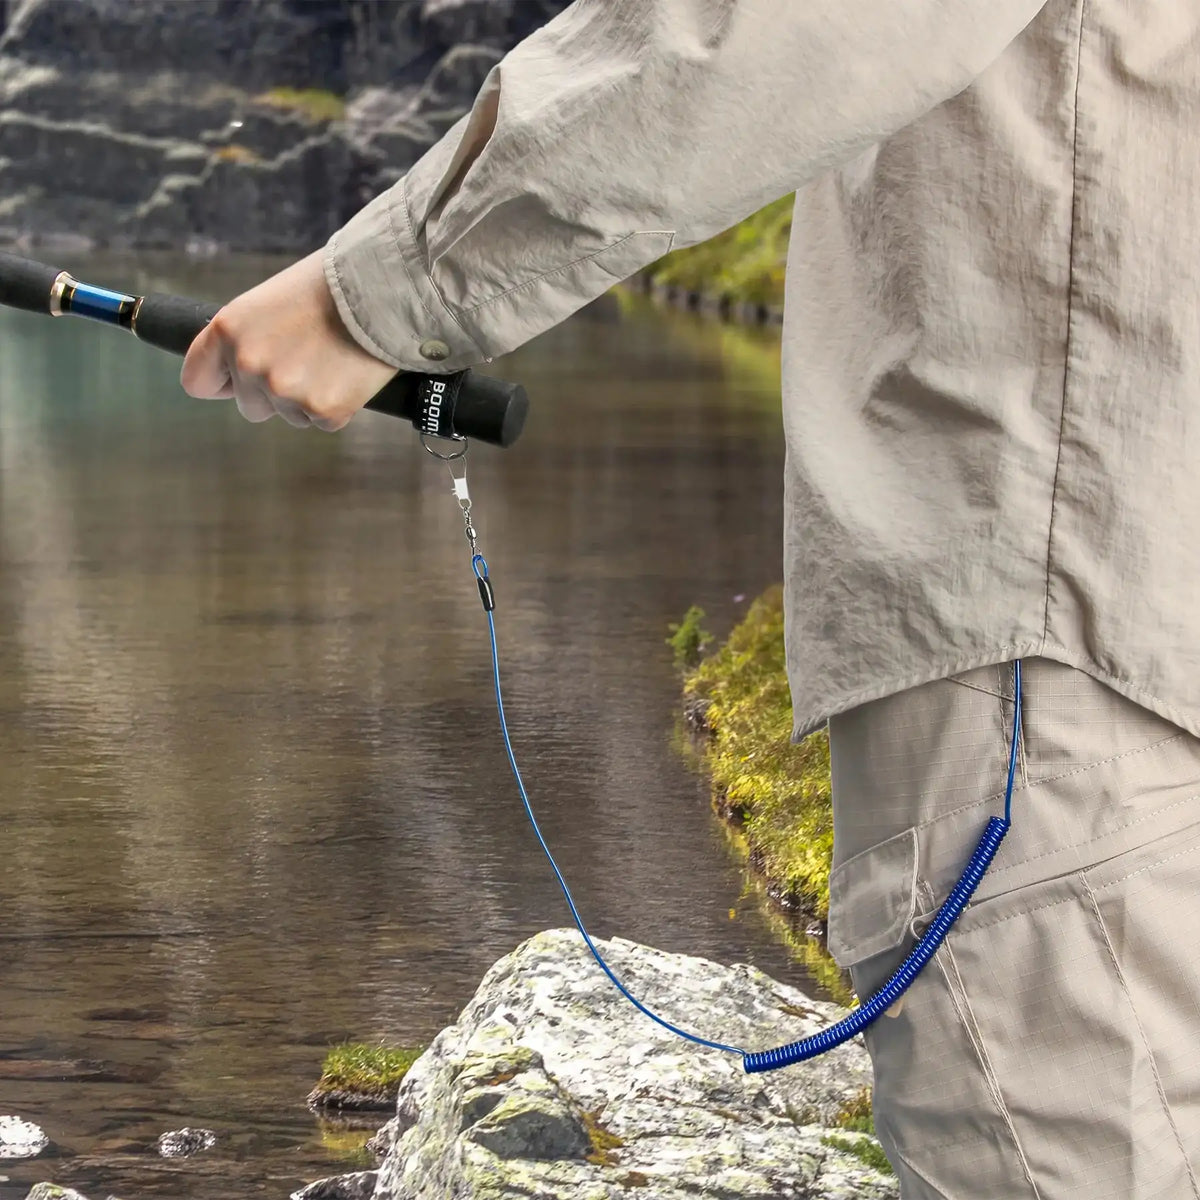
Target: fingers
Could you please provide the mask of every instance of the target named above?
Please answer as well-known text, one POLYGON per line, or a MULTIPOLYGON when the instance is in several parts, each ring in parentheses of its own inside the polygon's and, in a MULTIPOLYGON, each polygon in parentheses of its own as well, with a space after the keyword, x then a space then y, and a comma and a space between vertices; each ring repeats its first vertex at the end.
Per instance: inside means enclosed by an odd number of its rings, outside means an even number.
POLYGON ((323 273, 323 253, 317 251, 224 305, 190 345, 181 374, 181 383, 188 394, 199 397, 233 397, 243 418, 257 423, 279 414, 292 427, 339 431, 396 373, 396 368, 368 354, 349 336, 339 317, 323 273))
POLYGON ((193 341, 185 357, 180 376, 181 385, 186 393, 196 398, 226 399, 235 396, 233 380, 226 361, 226 350, 215 323, 209 323, 193 341))
POLYGON ((276 415, 276 409, 271 397, 265 387, 253 380, 242 377, 235 381, 234 389, 238 411, 247 420, 254 423, 261 423, 276 415))
POLYGON ((272 400, 276 412, 291 426, 299 428, 307 428, 312 426, 313 422, 308 413, 296 402, 280 397, 272 396, 272 400))

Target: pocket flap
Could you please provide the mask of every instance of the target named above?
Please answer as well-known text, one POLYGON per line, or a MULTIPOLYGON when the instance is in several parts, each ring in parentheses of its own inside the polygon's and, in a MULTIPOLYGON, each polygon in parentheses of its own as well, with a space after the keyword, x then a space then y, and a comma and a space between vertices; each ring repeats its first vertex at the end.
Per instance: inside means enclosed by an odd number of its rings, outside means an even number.
POLYGON ((845 968, 897 946, 908 932, 916 910, 917 848, 916 830, 911 828, 862 852, 838 866, 830 875, 830 908, 827 940, 828 950, 840 967, 845 968))

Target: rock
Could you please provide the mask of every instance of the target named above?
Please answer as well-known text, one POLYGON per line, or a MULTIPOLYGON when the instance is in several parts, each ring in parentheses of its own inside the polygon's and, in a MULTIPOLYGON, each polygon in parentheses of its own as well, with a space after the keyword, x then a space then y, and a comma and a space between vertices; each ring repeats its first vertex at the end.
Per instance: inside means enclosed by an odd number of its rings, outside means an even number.
POLYGON ((290 1200, 372 1200, 375 1190, 378 1172, 368 1171, 326 1178, 315 1182, 291 1194, 290 1200))
POLYGON ((36 1157, 49 1145, 49 1139, 41 1128, 16 1116, 0 1116, 0 1160, 11 1159, 22 1159, 36 1157))
POLYGON ((364 1148, 373 1155, 377 1162, 382 1161, 391 1150, 395 1140, 399 1135, 399 1128, 397 1119, 393 1118, 382 1127, 365 1143, 364 1148))
MULTIPOLYGON (((539 933, 493 966, 455 1024, 440 1032, 400 1085, 395 1126, 389 1129, 375 1200, 515 1200, 533 1195, 623 1198, 636 1186, 657 1200, 693 1200, 698 1194, 728 1197, 804 1196, 807 1200, 881 1200, 898 1196, 897 1182, 822 1140, 837 1111, 871 1082, 869 1060, 858 1042, 782 1071, 746 1076, 739 1056, 687 1043, 655 1025, 628 1004, 594 962, 576 930, 539 933)), ((795 1040, 835 1021, 845 1010, 813 1000, 744 963, 729 968, 700 958, 671 954, 616 938, 596 943, 616 974, 649 1009, 703 1037, 757 1051, 795 1040)))
POLYGON ((96 70, 141 73, 147 63, 255 89, 276 86, 312 87, 315 80, 327 81, 324 86, 339 86, 343 80, 341 53, 349 28, 347 6, 339 0, 307 0, 300 5, 281 0, 239 0, 235 14, 226 0, 140 0, 134 5, 125 0, 23 0, 11 13, 0 49, 30 62, 50 63, 76 74, 96 70))
POLYGON ((0 35, 0 241, 44 248, 67 236, 108 248, 197 246, 217 251, 306 252, 322 244, 363 205, 394 182, 469 109, 487 73, 506 52, 562 8, 568 0, 239 0, 137 0, 24 0, 4 8, 9 18, 0 35))
POLYGON ((157 1144, 160 1155, 167 1158, 187 1157, 210 1148, 216 1143, 216 1135, 211 1130, 186 1127, 179 1130, 165 1133, 160 1136, 157 1144))
POLYGON ((35 1185, 26 1196, 26 1200, 88 1200, 81 1193, 69 1188, 46 1182, 42 1182, 35 1185))

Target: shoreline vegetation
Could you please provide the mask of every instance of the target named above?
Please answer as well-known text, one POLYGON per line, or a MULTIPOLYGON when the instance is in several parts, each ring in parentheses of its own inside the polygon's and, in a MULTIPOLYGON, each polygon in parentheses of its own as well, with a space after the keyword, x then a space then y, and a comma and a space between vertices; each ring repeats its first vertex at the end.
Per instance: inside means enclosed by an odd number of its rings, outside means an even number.
POLYGON ((427 1047, 422 1045, 413 1047, 362 1043, 344 1043, 330 1049, 324 1060, 320 1078, 306 1100, 311 1109, 326 1111, 389 1111, 395 1107, 400 1082, 427 1047))
POLYGON ((782 322, 786 259, 794 196, 784 196, 709 240, 667 254, 626 281, 626 286, 651 295, 655 300, 712 316, 745 323, 777 325, 782 322))
POLYGON ((702 627, 703 610, 693 606, 671 630, 669 641, 682 674, 683 716, 703 768, 711 780, 713 810, 720 816, 736 852, 757 877, 777 912, 786 917, 786 942, 837 1001, 851 1002, 844 976, 824 950, 833 831, 828 736, 822 728, 797 743, 791 743, 792 713, 785 666, 782 586, 776 584, 754 600, 743 618, 713 653, 703 653, 715 638, 702 627))

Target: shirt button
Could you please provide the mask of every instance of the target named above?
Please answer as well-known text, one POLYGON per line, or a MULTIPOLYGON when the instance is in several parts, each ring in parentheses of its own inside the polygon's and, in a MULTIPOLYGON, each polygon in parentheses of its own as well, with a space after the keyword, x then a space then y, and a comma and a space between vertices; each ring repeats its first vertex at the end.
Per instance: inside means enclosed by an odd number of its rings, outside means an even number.
POLYGON ((450 347, 444 342, 437 339, 427 339, 420 344, 419 353, 425 358, 438 361, 448 358, 450 354, 450 347))

